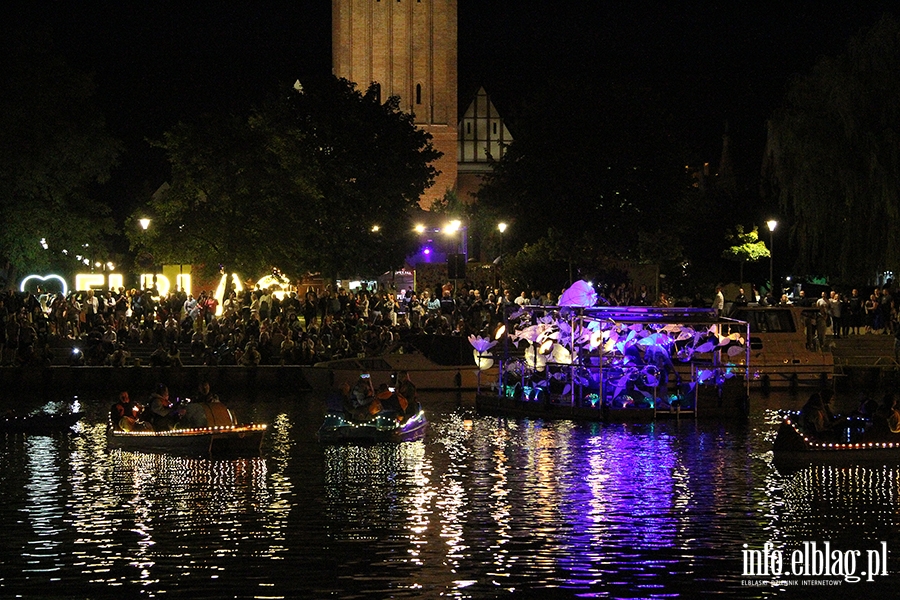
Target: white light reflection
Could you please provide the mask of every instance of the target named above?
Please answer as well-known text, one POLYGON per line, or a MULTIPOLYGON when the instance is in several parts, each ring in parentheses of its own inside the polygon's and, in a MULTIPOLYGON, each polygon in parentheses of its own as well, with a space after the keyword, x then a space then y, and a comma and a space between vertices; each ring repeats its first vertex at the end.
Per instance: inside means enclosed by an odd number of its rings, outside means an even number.
MULTIPOLYGON (((381 542, 385 530, 396 532, 402 537, 396 544, 378 545, 379 550, 371 557, 374 569, 388 564, 392 569, 400 568, 412 572, 435 559, 424 560, 423 553, 435 553, 435 548, 428 548, 428 537, 434 510, 432 506, 438 494, 431 482, 433 466, 426 457, 424 443, 420 441, 397 444, 353 445, 328 446, 325 450, 325 489, 324 516, 328 521, 332 539, 341 542, 381 542)), ((406 589, 417 589, 421 586, 413 579, 406 589)))
POLYGON ((64 564, 61 558, 61 541, 57 537, 65 531, 65 515, 57 500, 61 492, 62 481, 59 464, 59 452, 54 439, 48 436, 30 436, 26 438, 27 452, 27 468, 29 475, 25 491, 27 499, 24 512, 28 517, 36 538, 28 547, 22 550, 22 556, 25 562, 24 573, 46 573, 60 570, 64 564))
MULTIPOLYGON (((290 508, 290 483, 278 472, 269 472, 265 458, 211 460, 117 450, 106 452, 105 425, 99 424, 86 428, 73 442, 74 450, 69 457, 70 500, 66 502, 65 526, 78 531, 73 554, 89 582, 116 586, 137 584, 149 590, 160 583, 159 573, 172 569, 172 561, 184 561, 176 567, 183 575, 213 579, 225 568, 216 564, 216 558, 197 561, 190 554, 172 550, 187 547, 223 559, 246 554, 248 544, 261 557, 273 559, 285 554, 284 533, 290 508), (269 544, 260 548, 260 537, 269 544), (179 527, 171 527, 172 522, 180 523, 179 527), (258 532, 249 537, 247 531, 258 532)), ((58 494, 52 501, 60 505, 58 494)))

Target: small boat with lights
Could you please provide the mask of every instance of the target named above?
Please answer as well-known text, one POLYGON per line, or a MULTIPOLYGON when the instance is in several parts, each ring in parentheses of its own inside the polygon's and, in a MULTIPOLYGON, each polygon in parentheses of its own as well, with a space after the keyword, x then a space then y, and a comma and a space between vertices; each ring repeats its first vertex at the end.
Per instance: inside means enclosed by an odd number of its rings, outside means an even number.
POLYGON ((61 413, 38 412, 33 414, 25 415, 19 415, 12 413, 0 417, 0 432, 7 433, 19 433, 43 435, 48 435, 56 433, 63 433, 69 431, 83 416, 83 412, 61 413))
POLYGON ((108 447, 139 451, 211 457, 259 456, 267 425, 261 424, 239 424, 230 410, 214 396, 210 401, 178 402, 179 412, 183 415, 176 423, 163 425, 158 422, 155 430, 151 423, 142 419, 142 414, 147 414, 138 403, 131 404, 125 394, 125 404, 114 405, 107 431, 108 447))
POLYGON ((317 433, 319 441, 325 443, 392 443, 416 441, 423 439, 429 424, 421 405, 417 403, 413 412, 408 416, 394 410, 383 410, 363 420, 356 419, 349 413, 341 409, 331 409, 326 412, 324 421, 317 433))
POLYGON ((850 434, 841 435, 839 439, 819 439, 802 430, 799 420, 799 415, 788 415, 780 425, 773 446, 773 451, 776 461, 816 460, 833 460, 853 462, 861 460, 894 463, 900 463, 900 434, 890 434, 873 438, 857 434, 864 428, 860 427, 850 428, 850 434))
POLYGON ((197 456, 216 458, 259 456, 267 426, 263 424, 248 424, 246 425, 233 425, 159 431, 130 431, 108 428, 107 433, 108 447, 124 450, 197 456))

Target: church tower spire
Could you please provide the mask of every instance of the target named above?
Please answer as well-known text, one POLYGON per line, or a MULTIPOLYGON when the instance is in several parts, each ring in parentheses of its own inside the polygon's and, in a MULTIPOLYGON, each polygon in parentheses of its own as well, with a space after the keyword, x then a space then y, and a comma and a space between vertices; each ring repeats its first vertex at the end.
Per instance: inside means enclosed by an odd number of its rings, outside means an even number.
POLYGON ((442 197, 447 190, 456 188, 457 166, 457 0, 332 0, 332 19, 333 73, 354 82, 363 90, 373 83, 380 85, 382 97, 399 96, 401 108, 413 114, 417 125, 433 136, 433 146, 444 154, 434 165, 441 173, 422 199, 423 205, 427 207, 432 199, 442 197))

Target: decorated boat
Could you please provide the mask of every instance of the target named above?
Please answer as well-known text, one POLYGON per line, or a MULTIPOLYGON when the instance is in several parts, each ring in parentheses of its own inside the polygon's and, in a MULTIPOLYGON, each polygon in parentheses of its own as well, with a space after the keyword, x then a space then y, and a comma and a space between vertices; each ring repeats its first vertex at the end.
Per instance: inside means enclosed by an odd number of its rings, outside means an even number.
POLYGON ((260 455, 263 439, 267 428, 266 424, 247 424, 170 430, 166 431, 126 431, 110 427, 107 431, 108 447, 126 450, 210 457, 239 457, 260 455))
POLYGON ((333 409, 327 411, 324 421, 318 432, 317 436, 320 442, 329 443, 375 443, 382 442, 395 443, 421 440, 426 434, 428 422, 421 405, 417 404, 417 409, 412 415, 407 417, 394 410, 384 410, 364 420, 356 420, 346 411, 333 409))
POLYGON ((900 463, 900 434, 896 434, 896 439, 885 438, 876 440, 868 440, 863 436, 858 439, 854 436, 846 436, 839 440, 818 439, 802 430, 795 415, 788 415, 780 425, 773 446, 774 459, 783 461, 794 460, 844 460, 848 461, 869 460, 900 463))
POLYGON ((476 396, 476 407, 482 413, 617 422, 642 422, 664 417, 745 417, 749 407, 749 331, 747 322, 721 316, 714 309, 696 308, 597 306, 598 297, 591 283, 579 280, 563 293, 556 306, 506 306, 503 321, 490 337, 470 336, 476 366, 499 364, 497 383, 488 383, 476 396))
POLYGON ((55 413, 40 412, 28 415, 7 414, 0 418, 0 432, 11 433, 23 433, 45 435, 69 431, 83 416, 83 412, 61 413, 55 413))

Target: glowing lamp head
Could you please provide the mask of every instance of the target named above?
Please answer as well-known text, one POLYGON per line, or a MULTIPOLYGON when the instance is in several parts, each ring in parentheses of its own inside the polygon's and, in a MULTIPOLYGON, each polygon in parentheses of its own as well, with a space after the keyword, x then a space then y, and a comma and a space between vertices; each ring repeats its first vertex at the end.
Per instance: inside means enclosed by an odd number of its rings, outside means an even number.
POLYGON ((143 230, 147 230, 149 228, 151 221, 149 218, 140 218, 138 222, 143 230))

